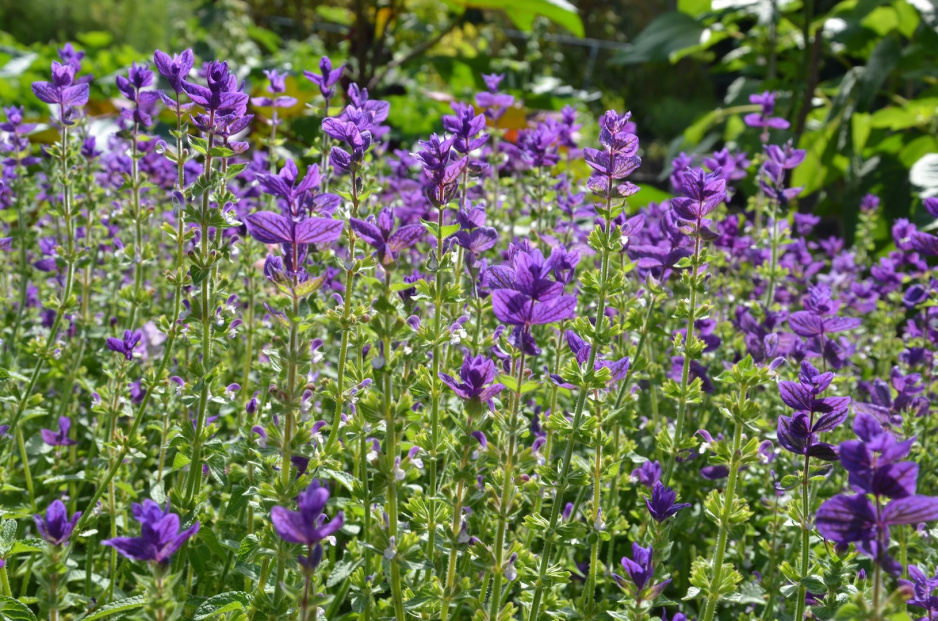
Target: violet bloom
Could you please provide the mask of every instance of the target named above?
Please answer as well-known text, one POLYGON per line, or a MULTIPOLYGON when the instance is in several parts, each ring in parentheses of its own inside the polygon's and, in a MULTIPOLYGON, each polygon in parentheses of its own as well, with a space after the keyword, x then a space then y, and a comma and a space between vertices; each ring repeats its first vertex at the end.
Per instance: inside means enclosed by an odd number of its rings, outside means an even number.
POLYGON ((486 212, 484 206, 480 205, 473 206, 471 203, 460 208, 455 218, 460 226, 460 230, 454 233, 452 237, 457 245, 465 249, 473 264, 478 254, 494 247, 498 240, 498 232, 492 227, 486 227, 486 212))
POLYGON ((64 416, 59 418, 58 423, 58 433, 48 429, 41 429, 40 432, 43 439, 46 444, 52 446, 66 446, 75 445, 76 441, 69 438, 68 436, 71 425, 71 420, 64 416))
POLYGON ((345 65, 342 65, 334 69, 331 60, 327 55, 321 58, 319 65, 320 75, 310 71, 304 71, 304 76, 319 87, 321 94, 327 102, 334 97, 335 93, 334 85, 338 82, 343 72, 345 65))
POLYGON ((186 530, 180 531, 180 520, 178 515, 170 512, 168 502, 165 509, 151 499, 146 499, 143 504, 133 503, 132 510, 134 517, 141 525, 141 535, 137 537, 119 537, 103 541, 102 544, 114 548, 126 558, 133 560, 166 564, 174 553, 191 537, 199 531, 200 523, 197 521, 186 530))
POLYGON ((586 163, 594 170, 586 185, 595 195, 605 198, 625 198, 639 192, 639 187, 624 179, 641 165, 641 158, 637 156, 639 145, 638 137, 633 133, 634 125, 630 120, 632 114, 628 112, 621 115, 611 110, 606 112, 600 120, 601 130, 599 139, 605 150, 599 150, 592 148, 584 148, 583 152, 586 163))
POLYGON ((483 114, 476 115, 473 106, 455 101, 452 105, 455 115, 443 115, 442 120, 444 129, 458 138, 452 146, 458 152, 466 155, 482 146, 489 138, 488 134, 481 133, 487 123, 483 114))
POLYGON ((745 124, 751 127, 762 129, 762 142, 768 142, 768 129, 788 129, 790 125, 784 118, 772 116, 774 112, 776 93, 767 91, 760 94, 754 94, 749 96, 750 103, 760 105, 762 110, 758 113, 747 114, 744 118, 745 124))
MULTIPOLYGON (((627 375, 630 364, 630 357, 624 357, 616 361, 601 360, 598 355, 594 361, 594 370, 598 371, 603 368, 608 368, 610 375, 606 385, 611 385, 624 379, 627 375)), ((565 337, 569 348, 574 355, 578 366, 583 367, 589 360, 592 346, 571 330, 566 330, 565 337)), ((576 388, 576 386, 565 381, 560 375, 550 374, 551 381, 558 386, 570 389, 576 388)))
POLYGON ((870 390, 870 403, 854 402, 854 412, 872 415, 881 425, 901 426, 903 422, 903 414, 908 413, 918 416, 924 416, 928 413, 930 404, 928 398, 924 394, 925 388, 922 382, 922 376, 918 373, 903 375, 898 367, 894 367, 890 376, 890 383, 878 378, 873 380, 870 390), (897 391, 896 397, 892 396, 892 388, 897 391))
POLYGON ((136 105, 131 109, 121 110, 121 118, 133 123, 148 126, 152 124, 151 115, 154 111, 156 102, 159 98, 159 94, 154 91, 142 91, 142 89, 151 85, 153 81, 153 74, 146 64, 139 66, 134 62, 128 72, 128 77, 117 75, 116 80, 117 88, 124 96, 136 105))
POLYGON ((457 137, 441 138, 436 134, 432 134, 428 140, 419 142, 420 150, 412 155, 423 164, 423 170, 426 175, 428 183, 424 187, 424 193, 433 205, 437 207, 443 207, 453 198, 458 188, 458 179, 469 162, 467 157, 459 158, 454 160, 454 145, 457 137))
POLYGON ((664 486, 660 481, 656 481, 652 489, 652 498, 644 497, 648 510, 653 519, 660 523, 675 515, 680 510, 693 506, 688 503, 676 503, 677 494, 669 487, 664 486))
POLYGON ((577 301, 576 295, 563 295, 563 284, 549 278, 560 255, 553 251, 546 260, 539 249, 527 249, 512 245, 510 266, 495 266, 488 269, 487 276, 492 289, 493 310, 497 318, 506 324, 528 328, 533 325, 553 323, 570 317, 574 314, 577 301))
POLYGON ((644 486, 649 488, 653 488, 655 483, 659 482, 662 472, 662 466, 658 460, 644 462, 637 468, 632 471, 631 476, 635 481, 644 486))
POLYGON ((76 68, 72 65, 52 61, 52 82, 39 81, 32 83, 31 87, 36 97, 45 103, 60 106, 61 121, 68 123, 69 113, 73 106, 83 106, 88 102, 89 92, 89 85, 85 83, 76 83, 75 78, 76 68))
POLYGON ((467 401, 475 399, 489 404, 491 399, 505 388, 502 383, 493 383, 495 379, 495 363, 483 355, 473 356, 467 355, 464 360, 460 369, 460 383, 451 376, 441 372, 439 374, 439 378, 454 391, 457 396, 467 401))
POLYGON ((918 567, 910 564, 907 569, 910 580, 899 579, 898 581, 901 586, 905 587, 912 593, 912 597, 906 603, 911 606, 926 610, 928 614, 922 619, 930 620, 934 619, 938 613, 938 595, 933 594, 938 588, 938 571, 934 577, 929 577, 918 567))
POLYGON ((814 356, 822 356, 833 368, 838 369, 844 366, 847 357, 841 345, 827 335, 855 329, 861 325, 861 319, 835 316, 841 304, 831 299, 831 288, 823 283, 809 288, 809 293, 804 302, 805 310, 792 313, 789 318, 789 326, 794 333, 806 339, 808 354, 814 356))
POLYGON ((792 141, 788 141, 784 146, 772 145, 767 145, 765 149, 767 157, 761 169, 761 174, 759 178, 760 187, 767 197, 776 201, 780 206, 784 207, 800 193, 803 187, 788 188, 786 182, 786 171, 794 169, 803 162, 806 155, 806 150, 794 149, 792 141))
POLYGON ((938 236, 916 230, 911 235, 911 249, 926 255, 933 256, 938 256, 938 236))
POLYGON ((796 411, 792 416, 779 416, 777 431, 780 446, 791 452, 828 461, 837 461, 837 453, 832 445, 817 441, 817 433, 831 431, 844 422, 848 416, 849 397, 834 397, 818 398, 819 394, 827 389, 835 376, 832 372, 822 373, 807 362, 802 362, 799 382, 779 381, 779 388, 783 402, 796 411))
POLYGON ((522 130, 518 134, 517 144, 527 164, 534 168, 551 168, 559 162, 558 146, 559 132, 553 127, 546 123, 539 123, 535 128, 522 130))
POLYGON ((852 496, 840 494, 824 502, 817 512, 816 521, 818 531, 826 538, 843 545, 855 543, 857 548, 893 576, 899 576, 903 566, 890 556, 888 550, 890 533, 889 526, 915 524, 938 520, 938 498, 916 495, 918 464, 898 461, 908 454, 913 440, 900 442, 871 416, 860 413, 854 421, 854 430, 860 440, 841 443, 841 462, 850 474, 849 481, 851 488, 858 493, 852 496), (875 498, 875 503, 869 499, 868 494, 875 498))
POLYGON ((208 64, 206 71, 207 86, 202 86, 183 79, 182 84, 185 91, 194 102, 214 114, 224 116, 232 115, 238 117, 244 116, 249 95, 239 91, 236 76, 230 72, 227 62, 217 60, 208 64))
POLYGON ((318 165, 314 164, 308 167, 306 174, 302 180, 298 182, 299 176, 298 168, 292 158, 287 157, 284 165, 277 174, 258 174, 256 178, 260 188, 264 193, 285 199, 292 206, 298 201, 302 202, 305 195, 320 185, 321 177, 318 165))
POLYGON ((322 558, 321 541, 331 536, 341 528, 344 522, 344 513, 340 510, 333 519, 326 523, 326 516, 323 512, 330 497, 329 490, 314 479, 307 490, 298 495, 298 511, 292 511, 280 506, 272 507, 271 518, 276 532, 284 541, 307 546, 307 556, 299 556, 299 562, 309 570, 315 570, 322 558))
POLYGON ((668 579, 656 584, 653 582, 654 576, 653 550, 651 546, 644 548, 633 542, 632 547, 632 559, 625 557, 621 558, 621 563, 629 579, 628 581, 623 577, 613 573, 613 577, 619 586, 630 593, 638 602, 652 600, 659 596, 672 580, 668 579))
POLYGON ((351 151, 335 146, 331 148, 329 158, 330 162, 334 168, 344 172, 357 171, 362 164, 365 154, 373 144, 374 140, 375 119, 374 114, 363 109, 347 105, 346 109, 340 117, 329 117, 324 119, 322 123, 322 131, 332 138, 345 143, 351 151))
POLYGON ((180 54, 175 54, 171 57, 164 52, 157 50, 154 53, 154 62, 158 71, 169 83, 171 88, 177 95, 184 92, 184 82, 188 77, 194 65, 194 56, 191 49, 187 49, 180 54))
POLYGON ((83 512, 75 512, 70 519, 64 504, 59 500, 55 500, 49 506, 44 517, 38 514, 34 515, 34 520, 41 537, 53 546, 61 546, 67 542, 83 512))
POLYGON ((392 208, 384 207, 376 219, 371 215, 366 221, 355 218, 349 220, 352 229, 371 246, 376 249, 374 254, 382 265, 387 266, 394 261, 398 252, 412 246, 423 237, 425 230, 423 226, 418 224, 406 225, 401 227, 394 231, 394 216, 392 208))
POLYGON ((726 197, 726 181, 717 174, 708 174, 702 169, 695 169, 684 173, 681 177, 681 190, 685 196, 671 199, 670 204, 672 209, 678 220, 678 224, 682 232, 689 235, 698 235, 705 240, 713 240, 719 236, 710 227, 711 221, 706 217, 715 210, 726 197))
MULTIPOLYGON (((290 96, 281 95, 276 97, 255 97, 251 99, 252 105, 259 107, 286 108, 296 105, 297 99, 290 96)), ((263 70, 269 81, 266 90, 272 95, 277 95, 286 91, 286 87, 285 82, 286 74, 281 74, 275 70, 263 70)))
POLYGON ((864 413, 858 413, 854 419, 853 428, 860 440, 847 440, 840 445, 840 458, 842 464, 849 474, 848 483, 856 493, 867 493, 888 498, 902 498, 913 495, 915 492, 919 467, 917 463, 898 461, 908 456, 915 439, 910 439, 900 442, 873 417, 864 413))
POLYGON ((497 124, 501 117, 505 114, 506 110, 514 104, 514 97, 510 95, 498 92, 500 83, 505 78, 504 74, 481 74, 488 90, 487 92, 483 91, 476 94, 476 104, 482 108, 485 108, 485 115, 497 124))
POLYGON ((120 339, 113 337, 108 337, 106 341, 106 348, 111 351, 121 354, 129 361, 133 359, 133 352, 135 348, 140 342, 142 338, 142 332, 138 330, 125 330, 124 337, 120 339))

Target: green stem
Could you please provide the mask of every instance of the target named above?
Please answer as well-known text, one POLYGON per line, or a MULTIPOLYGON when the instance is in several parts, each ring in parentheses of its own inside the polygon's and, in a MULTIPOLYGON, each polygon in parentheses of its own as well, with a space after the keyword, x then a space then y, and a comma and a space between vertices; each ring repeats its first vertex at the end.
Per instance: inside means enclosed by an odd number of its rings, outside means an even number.
POLYGON ((134 231, 134 271, 133 298, 127 328, 133 329, 136 316, 140 301, 140 292, 143 280, 143 239, 139 197, 139 182, 137 137, 139 129, 139 124, 135 122, 131 138, 132 142, 131 178, 132 190, 132 212, 135 224, 134 231))
MULTIPOLYGON (((697 293, 699 276, 698 271, 700 264, 701 239, 698 233, 695 237, 695 242, 691 277, 689 281, 690 286, 687 328, 683 351, 684 356, 682 369, 680 398, 674 434, 671 440, 671 449, 661 479, 662 484, 666 486, 672 473, 681 442, 687 409, 687 390, 689 383, 691 358, 689 354, 690 344, 694 340, 696 316, 697 293)), ((697 229, 701 224, 698 219, 697 229)))
POLYGON ((713 557, 709 591, 703 621, 713 621, 720 596, 720 586, 722 582, 722 571, 724 559, 730 528, 730 520, 734 507, 739 468, 739 464, 742 435, 742 425, 736 421, 734 426, 733 449, 729 477, 723 503, 723 508, 720 518, 719 530, 717 542, 713 557))
POLYGON ((443 284, 443 264, 445 257, 443 226, 444 207, 440 206, 438 210, 437 235, 437 268, 435 276, 435 289, 433 335, 434 341, 433 348, 431 382, 431 403, 429 467, 428 506, 429 504, 428 536, 426 554, 430 563, 435 565, 435 540, 436 522, 435 497, 437 493, 437 467, 440 426, 439 415, 440 398, 442 390, 441 380, 439 380, 441 352, 439 341, 442 330, 443 284))
MULTIPOLYGON (((804 470, 802 478, 802 526, 800 576, 804 577, 808 575, 810 558, 810 530, 808 525, 809 513, 809 475, 810 457, 806 455, 804 462, 804 470)), ((795 620, 803 619, 806 606, 806 586, 799 585, 793 618, 795 620)))
MULTIPOLYGON (((343 313, 342 337, 337 375, 337 385, 335 403, 335 409, 329 435, 324 448, 324 454, 329 455, 338 439, 344 400, 344 384, 348 354, 348 350, 351 328, 350 320, 352 304, 354 277, 355 245, 356 237, 349 221, 346 226, 346 231, 349 248, 349 262, 346 272, 343 313)), ((359 203, 357 168, 353 168, 351 172, 352 183, 351 194, 353 207, 350 217, 358 217, 359 203)), ((327 176, 323 174, 323 184, 327 176)))
MULTIPOLYGON (((201 312, 202 334, 201 338, 202 358, 201 363, 206 375, 201 378, 202 385, 193 444, 184 505, 189 510, 192 506, 193 499, 197 497, 203 476, 202 471, 202 439, 208 406, 210 383, 207 376, 210 371, 212 364, 212 307, 210 294, 211 278, 204 276, 201 285, 201 312)), ((209 248, 209 228, 210 192, 204 191, 202 195, 200 245, 202 268, 208 263, 210 257, 209 248)), ((212 171, 212 150, 214 146, 214 131, 209 131, 203 175, 206 180, 210 179, 212 171)), ((209 127, 213 127, 215 112, 210 111, 209 127)), ((182 552, 185 558, 189 546, 182 552)))
MULTIPOLYGON (((580 388, 572 423, 572 429, 568 435, 559 480, 552 505, 551 514, 542 551, 534 595, 528 621, 535 621, 539 618, 540 608, 552 551, 552 537, 557 525, 561 511, 562 500, 568 486, 573 452, 575 447, 577 431, 580 427, 589 388, 580 388)), ((609 253, 604 243, 601 254, 601 267, 599 285, 600 291, 596 314, 596 320, 589 354, 585 368, 587 373, 591 378, 594 371, 599 341, 599 337, 605 317, 606 299, 606 290, 609 278, 610 260, 609 253)), ((606 214, 611 212, 612 195, 607 193, 606 200, 606 214)), ((604 230, 608 233, 611 229, 610 219, 607 215, 604 230)), ((607 188, 613 188, 613 180, 610 176, 607 180, 607 188)))
MULTIPOLYGON (((57 336, 59 330, 72 293, 75 272, 74 249, 75 243, 72 222, 70 186, 68 160, 69 126, 63 123, 61 138, 61 154, 60 158, 63 193, 63 201, 62 212, 64 217, 67 242, 66 269, 66 277, 62 297, 56 310, 55 317, 44 347, 40 353, 26 386, 18 402, 13 416, 10 421, 8 432, 12 433, 18 431, 17 424, 25 410, 44 366, 44 359, 48 354, 57 336)), ((0 448, 0 459, 2 457, 8 443, 1 443, 0 448)), ((35 504, 35 498, 31 495, 31 502, 35 504)), ((28 469, 28 463, 24 463, 24 468, 28 469)))
POLYGON ((504 569, 504 544, 507 522, 514 491, 513 473, 517 436, 518 416, 522 399, 522 389, 524 381, 525 359, 525 352, 523 347, 519 358, 517 375, 515 379, 517 383, 516 393, 512 402, 512 409, 508 427, 508 447, 503 472, 502 490, 500 500, 495 545, 495 558, 493 582, 489 616, 490 619, 497 619, 501 604, 501 594, 504 569))
MULTIPOLYGON (((596 430, 597 440, 595 450, 593 481, 593 528, 600 517, 601 504, 602 445, 601 414, 600 410, 601 406, 597 398, 596 403, 596 411, 597 420, 600 420, 600 427, 596 430)), ((590 565, 585 597, 587 611, 592 606, 595 595, 597 573, 599 564, 598 557, 601 540, 597 533, 591 547, 590 565)))

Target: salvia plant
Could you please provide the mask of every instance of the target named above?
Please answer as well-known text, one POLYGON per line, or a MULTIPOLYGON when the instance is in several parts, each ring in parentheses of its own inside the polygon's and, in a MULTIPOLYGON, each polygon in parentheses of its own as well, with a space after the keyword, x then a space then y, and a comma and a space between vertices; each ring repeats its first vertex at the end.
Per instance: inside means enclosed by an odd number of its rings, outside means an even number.
MULTIPOLYGON (((344 68, 327 58, 302 75, 319 89, 306 114, 321 130, 314 145, 294 144, 286 72, 268 68, 265 83, 250 86, 223 60, 198 64, 192 51, 163 53, 116 76, 114 131, 101 134, 80 52, 68 45, 33 92, 49 106, 53 142, 16 107, 6 108, 2 134, 0 421, 0 617, 15 619, 427 619, 704 619, 935 619, 938 615, 938 470, 932 417, 938 338, 938 236, 903 219, 891 224, 893 244, 877 248, 872 236, 884 222, 876 195, 863 198, 854 245, 813 233, 821 219, 805 208, 789 180, 806 155, 790 141, 772 92, 753 95, 742 122, 759 137, 760 153, 739 152, 732 143, 711 154, 679 154, 667 175, 673 197, 649 203, 630 179, 641 166, 640 123, 621 110, 590 120, 571 107, 508 133, 500 123, 515 101, 493 74, 471 103, 455 101, 435 133, 410 146, 393 138, 394 110, 363 87, 342 81, 344 68)), ((922 197, 919 222, 938 217, 938 199, 922 197)))

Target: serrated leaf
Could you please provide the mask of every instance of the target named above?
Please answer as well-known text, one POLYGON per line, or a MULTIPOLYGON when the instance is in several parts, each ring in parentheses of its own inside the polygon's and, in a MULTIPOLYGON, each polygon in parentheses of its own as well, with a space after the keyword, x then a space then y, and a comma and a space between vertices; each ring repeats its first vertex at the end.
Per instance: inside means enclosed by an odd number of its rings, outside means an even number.
POLYGON ((125 598, 106 605, 98 609, 86 616, 80 617, 78 621, 92 621, 110 616, 116 614, 142 607, 146 604, 146 595, 139 595, 133 597, 125 598))
POLYGON ((239 591, 232 591, 213 596, 203 602, 196 611, 193 619, 197 621, 236 611, 242 610, 249 606, 252 600, 252 596, 248 593, 239 591))
POLYGON ((36 621, 37 618, 30 608, 21 602, 8 596, 0 595, 0 617, 14 621, 36 621))

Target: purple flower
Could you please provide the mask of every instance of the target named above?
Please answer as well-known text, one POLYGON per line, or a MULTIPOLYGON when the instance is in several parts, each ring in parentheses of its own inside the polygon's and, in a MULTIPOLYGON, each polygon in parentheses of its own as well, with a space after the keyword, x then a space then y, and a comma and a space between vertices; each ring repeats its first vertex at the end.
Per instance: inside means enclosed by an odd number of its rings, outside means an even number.
POLYGON ((494 313, 499 320, 509 325, 529 327, 533 325, 557 322, 570 317, 574 314, 577 301, 576 295, 563 295, 563 284, 549 278, 560 255, 553 251, 549 258, 545 259, 539 249, 529 249, 513 246, 510 266, 496 266, 488 269, 487 275, 493 291, 491 295, 494 313))
POLYGON ((651 546, 644 548, 633 542, 632 547, 632 559, 625 557, 621 558, 621 563, 629 579, 627 582, 624 577, 613 573, 613 577, 619 586, 631 593, 637 601, 652 600, 662 593, 671 581, 670 578, 658 584, 653 584, 654 573, 653 550, 651 546))
POLYGON ((338 239, 342 232, 343 224, 339 219, 314 217, 297 222, 290 218, 271 212, 262 211, 246 216, 247 231, 258 241, 268 244, 313 245, 330 244, 338 239))
POLYGON ((194 56, 191 49, 187 49, 180 54, 175 54, 171 57, 163 51, 156 50, 154 54, 154 62, 157 69, 160 74, 167 79, 172 90, 178 95, 184 91, 184 87, 183 82, 186 80, 194 65, 194 56))
POLYGON ((437 207, 445 206, 454 196, 458 188, 458 179, 469 162, 467 157, 454 159, 454 151, 453 147, 457 137, 453 136, 443 139, 436 134, 432 134, 428 140, 419 142, 420 150, 411 155, 423 164, 423 169, 428 181, 424 188, 424 193, 433 205, 437 207))
POLYGON ((485 115, 496 123, 504 115, 507 108, 511 107, 514 103, 514 97, 510 95, 497 92, 501 81, 505 78, 504 74, 481 74, 488 90, 477 93, 476 98, 476 104, 482 108, 485 108, 485 115))
POLYGON ((903 498, 915 494, 919 467, 917 463, 898 461, 909 455, 914 439, 899 442, 890 432, 884 430, 882 426, 874 417, 864 413, 858 413, 854 419, 853 428, 860 440, 849 440, 840 444, 840 461, 848 472, 850 486, 856 493, 868 493, 889 498, 903 498))
POLYGON ((855 419, 854 430, 860 441, 846 441, 841 446, 843 453, 841 460, 849 475, 850 486, 859 493, 852 496, 840 494, 824 502, 818 510, 816 517, 817 528, 824 537, 842 545, 855 543, 857 548, 894 577, 902 572, 902 565, 890 556, 888 551, 890 534, 889 527, 894 525, 915 524, 938 520, 938 498, 915 495, 918 464, 898 461, 908 454, 913 440, 899 442, 872 416, 860 412, 855 419), (875 497, 875 503, 870 500, 867 493, 875 497), (891 499, 887 505, 883 499, 891 499))
POLYGON ((320 185, 321 179, 319 168, 315 163, 309 167, 304 178, 298 184, 299 171, 293 159, 288 157, 277 175, 265 174, 260 174, 256 176, 259 186, 264 193, 286 199, 291 205, 306 193, 320 185))
POLYGON ((135 348, 140 342, 143 336, 141 331, 137 330, 126 330, 122 339, 112 337, 108 337, 106 341, 106 348, 111 351, 122 354, 128 361, 133 360, 133 352, 135 348))
POLYGON ((485 127, 486 123, 484 114, 476 115, 474 109, 471 105, 454 102, 452 105, 455 115, 443 115, 442 120, 444 129, 458 138, 453 144, 453 148, 463 154, 467 154, 481 147, 488 139, 488 134, 479 135, 485 127))
POLYGON ((502 383, 493 383, 495 379, 495 364, 483 355, 473 356, 466 355, 460 369, 460 382, 445 373, 439 373, 439 378, 461 398, 467 400, 477 399, 487 403, 505 388, 502 383))
MULTIPOLYGON (((288 108, 296 105, 297 99, 290 96, 279 96, 277 97, 255 97, 251 99, 252 105, 259 107, 288 108)), ((264 70, 264 74, 268 77, 269 83, 266 88, 268 92, 274 95, 284 92, 286 88, 285 82, 286 74, 281 74, 274 70, 264 70)))
POLYGON ((394 261, 398 252, 412 246, 423 237, 425 230, 423 226, 418 224, 406 225, 401 227, 394 231, 394 216, 392 208, 384 207, 376 219, 371 216, 366 220, 350 218, 350 227, 371 246, 375 249, 375 255, 382 265, 388 265, 394 261))
POLYGON ((522 130, 518 133, 517 146, 521 151, 526 162, 530 167, 539 168, 550 168, 559 162, 558 148, 559 130, 546 123, 539 123, 535 128, 522 130))
POLYGON ((135 104, 134 108, 127 110, 121 110, 121 117, 131 122, 147 126, 152 124, 151 115, 155 109, 155 104, 160 97, 158 93, 153 91, 142 91, 143 88, 151 85, 153 80, 153 74, 146 64, 139 66, 133 63, 126 78, 120 75, 116 76, 116 84, 119 91, 135 104))
POLYGON ((831 431, 845 421, 848 414, 849 397, 838 397, 816 398, 819 394, 828 388, 834 377, 833 372, 822 373, 807 362, 802 362, 799 382, 779 381, 779 389, 783 402, 795 411, 794 416, 779 416, 777 431, 780 446, 796 454, 809 456, 828 461, 834 461, 838 458, 834 447, 829 444, 817 441, 816 433, 831 431))
POLYGON ((71 420, 64 416, 59 418, 58 423, 59 428, 58 433, 48 429, 41 429, 40 432, 45 443, 51 446, 66 446, 75 445, 76 441, 69 438, 68 435, 71 425, 71 420))
POLYGON ((141 535, 137 537, 119 537, 103 541, 102 544, 113 547, 124 556, 132 560, 160 563, 167 563, 169 559, 187 540, 198 532, 201 524, 197 521, 186 530, 180 531, 180 520, 178 515, 170 512, 168 502, 165 509, 152 500, 148 499, 142 504, 133 503, 132 510, 134 517, 141 525, 141 535))
POLYGON ((322 557, 321 541, 332 535, 340 529, 344 522, 344 514, 340 510, 333 519, 326 523, 326 516, 323 512, 330 497, 329 490, 314 479, 308 488, 298 496, 298 511, 292 511, 280 506, 272 507, 271 518, 276 532, 285 542, 306 545, 308 549, 307 555, 299 558, 301 564, 311 570, 317 567, 322 557))
MULTIPOLYGON (((611 385, 624 379, 628 372, 630 361, 629 357, 624 357, 616 361, 601 360, 598 355, 594 361, 594 370, 609 368, 610 375, 607 384, 611 385)), ((577 362, 581 367, 588 362, 591 350, 591 345, 583 340, 580 336, 571 330, 566 330, 565 335, 567 343, 577 362)), ((569 389, 574 389, 574 385, 567 383, 560 375, 550 374, 551 379, 554 384, 569 389)))
POLYGON ((660 481, 656 481, 652 489, 652 494, 651 498, 645 497, 645 502, 650 514, 657 522, 662 523, 666 520, 674 515, 680 510, 693 506, 688 503, 676 503, 677 494, 669 487, 664 486, 660 481))
POLYGON ((59 500, 55 500, 48 507, 44 518, 39 514, 34 515, 34 520, 41 537, 54 546, 61 546, 68 540, 83 512, 75 512, 69 520, 65 505, 59 500))
POLYGON ((640 484, 649 488, 653 488, 655 484, 659 482, 662 472, 662 466, 658 460, 644 462, 637 468, 632 471, 631 477, 640 484))
POLYGON ((889 556, 886 547, 889 537, 889 526, 913 524, 938 520, 938 498, 922 496, 910 496, 893 500, 879 510, 863 493, 851 496, 840 494, 824 502, 818 510, 815 521, 819 532, 826 538, 840 544, 856 543, 859 550, 871 557, 892 575, 899 575, 902 567, 889 556))
POLYGON ((63 47, 58 49, 58 54, 61 61, 73 67, 76 73, 81 69, 81 62, 86 54, 85 52, 76 50, 71 43, 66 43, 63 47))
POLYGON ((461 228, 452 237, 457 245, 467 250, 473 263, 477 255, 494 247, 498 240, 498 233, 495 228, 485 226, 486 220, 485 207, 480 205, 474 206, 470 204, 459 208, 456 218, 461 228))
POLYGON ((182 84, 184 90, 195 103, 217 115, 241 117, 246 113, 248 95, 239 91, 236 76, 230 72, 227 62, 215 60, 207 65, 206 72, 207 86, 198 85, 183 79, 182 84))
POLYGON ((702 169, 696 169, 683 173, 681 180, 681 189, 685 196, 672 199, 670 203, 682 232, 700 234, 703 239, 714 239, 718 236, 709 227, 710 221, 706 218, 726 197, 726 180, 715 174, 708 174, 702 169))
POLYGON ((912 595, 906 604, 919 608, 925 609, 928 613, 926 619, 933 619, 938 611, 938 596, 933 594, 938 587, 938 573, 933 577, 929 577, 918 567, 914 565, 909 565, 907 569, 910 580, 898 579, 900 585, 908 588, 912 595))
POLYGON ((327 100, 331 99, 335 95, 335 91, 332 87, 339 81, 344 69, 344 64, 334 69, 330 57, 325 56, 321 58, 319 65, 320 75, 310 71, 304 71, 304 76, 318 86, 323 97, 327 100))
POLYGON ((39 81, 32 83, 31 87, 35 95, 42 101, 48 104, 60 106, 63 120, 67 119, 69 107, 76 106, 82 106, 87 103, 89 94, 89 85, 85 83, 75 83, 76 68, 69 64, 61 64, 56 61, 52 61, 52 82, 39 81))
POLYGON ((773 117, 776 94, 777 93, 766 91, 761 94, 754 94, 749 96, 750 103, 760 105, 762 110, 758 113, 752 113, 745 116, 744 119, 745 124, 751 127, 763 129, 762 138, 763 142, 768 142, 768 129, 787 129, 790 125, 786 120, 780 117, 773 117))

